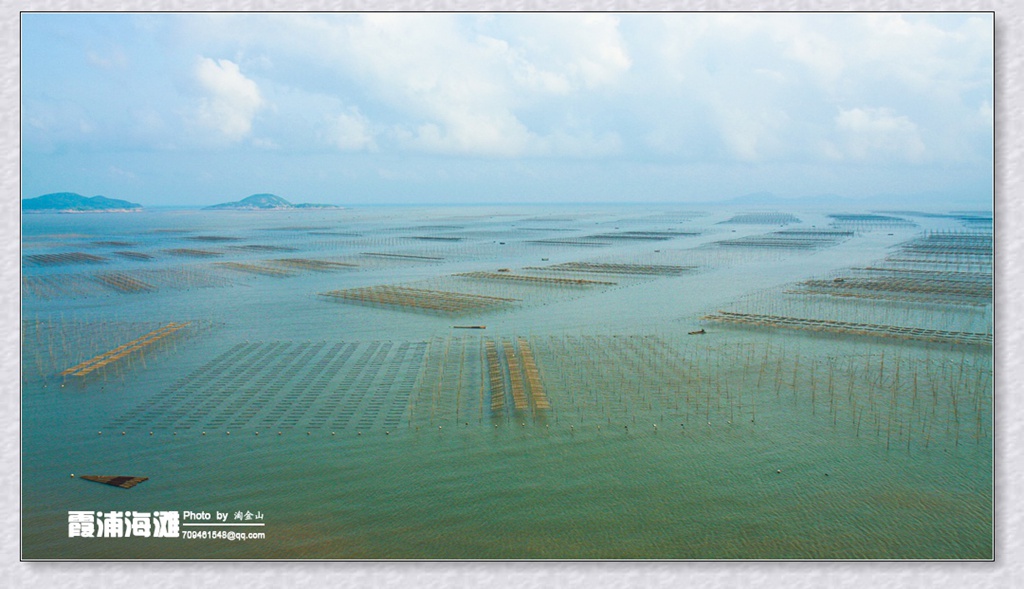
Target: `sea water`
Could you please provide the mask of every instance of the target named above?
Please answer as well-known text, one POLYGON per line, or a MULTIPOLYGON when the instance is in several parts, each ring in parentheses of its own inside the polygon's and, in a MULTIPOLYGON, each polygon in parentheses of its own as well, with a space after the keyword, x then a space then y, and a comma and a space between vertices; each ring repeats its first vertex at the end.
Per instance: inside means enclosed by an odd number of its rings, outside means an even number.
MULTIPOLYGON (((899 244, 927 230, 958 230, 951 218, 914 218, 916 226, 866 228, 830 247, 804 251, 720 247, 714 242, 777 231, 779 226, 721 223, 737 211, 578 206, 574 207, 401 207, 292 212, 161 211, 136 214, 26 215, 23 222, 22 389, 22 557, 30 559, 848 559, 987 559, 992 557, 992 369, 990 347, 728 326, 701 319, 723 309, 829 318, 845 312, 867 322, 991 333, 991 307, 823 300, 784 293, 795 282, 881 261, 899 244), (69 538, 69 511, 222 512, 234 523, 260 523, 261 539, 69 538), (380 284, 515 299, 487 309, 454 315, 386 305, 362 305, 322 294, 380 284), (515 409, 510 393, 494 412, 487 363, 486 342, 521 359, 523 346, 531 348, 551 409, 515 409), (179 332, 81 377, 59 373, 173 322, 190 323, 179 332), (533 269, 578 261, 695 267, 677 275, 570 273, 533 269), (499 272, 615 283, 574 287, 459 277, 460 272, 499 272), (271 261, 298 258, 353 264, 325 271, 294 269, 282 276, 235 269, 224 261, 287 269, 271 261), (40 264, 33 255, 71 252, 100 255, 102 263, 40 264), (127 275, 153 288, 121 293, 96 281, 102 273, 127 275), (129 490, 84 481, 88 474, 149 477, 129 490), (664 240, 592 238, 627 231, 686 232, 664 240), (209 258, 181 254, 182 249, 214 252, 209 258), (149 258, 125 257, 117 251, 144 252, 149 258)), ((795 211, 801 228, 828 227, 824 213, 795 211)))

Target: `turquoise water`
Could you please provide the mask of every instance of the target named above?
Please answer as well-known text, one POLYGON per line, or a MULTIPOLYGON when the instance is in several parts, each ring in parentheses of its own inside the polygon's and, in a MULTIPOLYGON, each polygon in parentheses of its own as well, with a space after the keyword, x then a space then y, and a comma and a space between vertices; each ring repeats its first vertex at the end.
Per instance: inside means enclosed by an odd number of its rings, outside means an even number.
MULTIPOLYGON (((872 229, 828 248, 810 251, 727 251, 712 242, 778 230, 775 226, 720 224, 736 211, 469 207, 285 213, 163 212, 134 215, 32 215, 24 218, 23 381, 23 557, 31 559, 74 558, 665 559, 987 559, 992 557, 992 371, 991 348, 724 326, 701 320, 720 308, 908 324, 937 329, 991 330, 991 308, 822 300, 785 294, 786 284, 881 260, 898 244, 928 228, 955 228, 948 219, 927 219, 930 226, 872 229), (265 538, 240 541, 145 538, 68 538, 68 510, 261 512, 265 538), (469 293, 516 300, 462 316, 340 301, 317 293, 380 285, 469 293), (698 267, 679 275, 569 274, 527 269, 574 261, 698 267), (58 373, 168 324, 188 321, 184 330, 81 377, 58 373), (524 346, 531 350, 551 409, 538 408, 532 384, 530 407, 516 410, 508 358, 522 360, 524 346), (573 286, 472 279, 457 273, 503 269, 518 275, 571 277, 616 284, 573 286), (664 241, 617 239, 600 246, 549 242, 624 231, 693 231, 664 241), (33 254, 85 251, 108 259, 100 264, 41 265, 28 261, 33 254), (495 342, 504 366, 502 408, 493 410, 486 342, 495 342), (97 273, 121 273, 153 287, 145 292, 119 292, 97 282, 97 273), (148 476, 130 491, 83 481, 84 474, 148 476), (273 264, 285 258, 353 263, 325 272, 273 264), (222 261, 290 269, 286 276, 234 269, 222 261), (198 248, 221 255, 197 259, 173 251, 198 248), (142 252, 152 258, 122 257, 114 251, 142 252), (456 325, 486 325, 484 330, 452 329, 456 325)), ((822 213, 795 211, 805 227, 828 224, 822 213)))

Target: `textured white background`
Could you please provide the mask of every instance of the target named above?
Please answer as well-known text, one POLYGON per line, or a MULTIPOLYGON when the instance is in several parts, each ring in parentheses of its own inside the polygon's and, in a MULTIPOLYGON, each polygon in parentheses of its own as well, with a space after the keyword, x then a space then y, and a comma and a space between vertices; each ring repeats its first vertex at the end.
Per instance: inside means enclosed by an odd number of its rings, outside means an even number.
POLYGON ((254 588, 286 586, 375 587, 642 587, 646 588, 686 586, 815 588, 820 587, 888 589, 897 587, 960 588, 1024 586, 1024 552, 1021 539, 1024 450, 1022 443, 1020 384, 1024 371, 1012 360, 1021 350, 1017 289, 1024 286, 1017 271, 1024 235, 1014 234, 1022 221, 1017 191, 1021 188, 1022 126, 1024 3, 1008 0, 773 0, 670 1, 654 0, 386 1, 358 0, 3 0, 0 9, 0 271, 3 282, 0 299, 0 415, 7 416, 0 425, 0 559, 0 585, 10 587, 55 587, 134 586, 154 589, 209 586, 254 588), (20 563, 20 493, 19 282, 20 254, 19 11, 190 10, 483 10, 769 10, 994 11, 996 24, 996 306, 997 328, 995 350, 996 371, 995 558, 994 563, 856 562, 188 562, 20 563))

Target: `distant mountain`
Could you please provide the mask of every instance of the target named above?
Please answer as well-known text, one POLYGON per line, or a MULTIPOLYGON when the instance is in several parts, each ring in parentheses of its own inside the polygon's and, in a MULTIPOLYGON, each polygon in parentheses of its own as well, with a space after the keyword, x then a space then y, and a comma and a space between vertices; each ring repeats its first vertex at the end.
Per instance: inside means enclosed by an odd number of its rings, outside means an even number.
POLYGON ((288 201, 276 195, 264 193, 262 194, 254 194, 240 201, 223 203, 206 207, 202 210, 280 210, 303 209, 338 209, 343 208, 333 205, 304 203, 294 205, 288 201))
POLYGON ((142 210, 142 205, 123 200, 113 199, 102 196, 86 197, 76 193, 64 192, 60 193, 52 193, 29 199, 22 199, 22 212, 27 213, 71 213, 94 212, 138 212, 142 210))

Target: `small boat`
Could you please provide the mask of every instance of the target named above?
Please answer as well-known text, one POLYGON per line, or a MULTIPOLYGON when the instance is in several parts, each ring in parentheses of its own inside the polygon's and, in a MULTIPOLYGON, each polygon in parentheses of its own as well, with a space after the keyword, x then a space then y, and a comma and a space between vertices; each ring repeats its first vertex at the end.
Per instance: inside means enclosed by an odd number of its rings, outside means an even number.
POLYGON ((701 335, 706 333, 706 332, 702 327, 702 329, 695 331, 688 332, 689 335, 701 335))
POLYGON ((148 480, 148 477, 113 476, 84 475, 80 478, 87 480, 114 486, 122 488, 129 489, 142 482, 148 480))
POLYGON ((451 326, 455 329, 486 329, 486 326, 480 325, 466 325, 468 326, 454 325, 456 326, 451 326))

